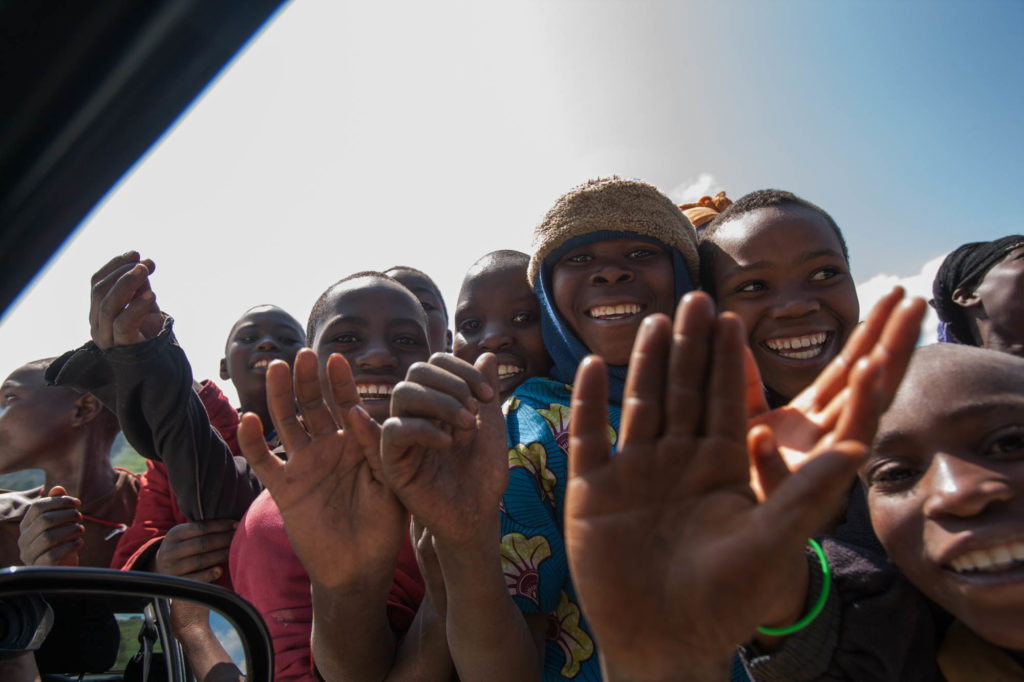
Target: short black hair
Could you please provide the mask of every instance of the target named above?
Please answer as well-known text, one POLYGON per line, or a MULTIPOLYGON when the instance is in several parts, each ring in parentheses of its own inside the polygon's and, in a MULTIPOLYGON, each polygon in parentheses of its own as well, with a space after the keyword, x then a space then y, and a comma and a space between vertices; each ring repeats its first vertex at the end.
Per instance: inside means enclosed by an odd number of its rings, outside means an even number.
POLYGON ((514 250, 506 249, 502 250, 497 250, 486 254, 473 263, 467 273, 480 269, 486 265, 509 266, 522 266, 525 272, 530 262, 530 258, 529 254, 514 250))
POLYGON ((240 321, 254 311, 265 308, 267 312, 274 311, 282 313, 288 318, 289 323, 293 324, 296 330, 302 335, 303 333, 303 328, 300 322, 296 318, 286 311, 278 306, 273 304, 259 304, 249 308, 236 318, 230 329, 225 342, 225 354, 227 353, 227 349, 238 327, 240 321))
POLYGON ((849 264, 849 252, 843 233, 831 215, 819 206, 788 191, 776 189, 764 189, 751 192, 741 197, 712 220, 698 235, 698 250, 702 288, 714 297, 714 256, 718 247, 714 236, 721 226, 747 213, 764 208, 795 206, 806 208, 822 216, 833 231, 839 241, 843 258, 849 264))
MULTIPOLYGON (((393 277, 382 272, 368 270, 354 273, 339 280, 323 291, 314 304, 309 317, 306 330, 306 341, 308 346, 312 347, 317 329, 327 313, 327 302, 335 289, 346 282, 361 278, 370 278, 382 280, 390 283, 405 291, 419 305, 419 300, 411 290, 393 277)), ((424 325, 426 325, 426 317, 424 311, 424 325)))
POLYGON ((404 272, 423 277, 427 282, 440 303, 446 326, 447 327, 449 320, 449 316, 445 300, 436 283, 431 277, 424 272, 411 266, 399 265, 395 265, 383 271, 384 274, 394 277, 390 273, 399 272, 404 272))

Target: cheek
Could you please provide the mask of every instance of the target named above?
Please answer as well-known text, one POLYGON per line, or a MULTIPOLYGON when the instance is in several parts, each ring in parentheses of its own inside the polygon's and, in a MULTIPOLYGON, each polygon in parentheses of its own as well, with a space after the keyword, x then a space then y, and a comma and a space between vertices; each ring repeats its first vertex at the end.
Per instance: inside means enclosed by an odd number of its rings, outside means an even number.
POLYGON ((470 344, 462 334, 456 334, 453 341, 453 355, 458 358, 471 363, 475 362, 477 355, 475 344, 470 344))
POLYGON ((846 338, 850 334, 859 321, 859 301, 852 281, 848 284, 831 293, 826 302, 842 322, 846 338))
POLYGON ((920 557, 924 542, 922 510, 916 499, 911 494, 899 495, 889 495, 873 494, 869 492, 868 501, 872 525, 880 541, 895 562, 910 569, 915 565, 915 557, 920 557))
POLYGON ((575 279, 570 272, 556 265, 552 274, 552 281, 553 297, 556 309, 559 315, 565 320, 569 320, 572 312, 572 304, 576 286, 575 279))
POLYGON ((752 302, 730 297, 721 297, 717 302, 720 312, 733 312, 743 323, 745 332, 748 334, 752 332, 758 319, 763 316, 768 308, 768 306, 761 302, 752 302))

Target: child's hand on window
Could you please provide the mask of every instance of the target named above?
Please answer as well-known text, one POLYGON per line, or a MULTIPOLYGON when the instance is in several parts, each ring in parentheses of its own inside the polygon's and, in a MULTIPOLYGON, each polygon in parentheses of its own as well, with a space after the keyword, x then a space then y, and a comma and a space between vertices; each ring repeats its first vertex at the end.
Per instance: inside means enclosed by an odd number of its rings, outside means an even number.
POLYGON ((332 393, 323 397, 316 353, 305 348, 296 355, 293 374, 287 363, 276 359, 267 369, 267 406, 288 458, 284 462, 268 449, 259 418, 250 412, 243 416, 237 436, 243 454, 274 499, 282 515, 291 544, 314 584, 329 588, 345 585, 365 585, 368 580, 382 585, 385 597, 408 529, 407 514, 380 476, 379 427, 360 406, 350 367, 342 355, 334 354, 328 359, 327 370, 332 393), (301 411, 301 424, 295 410, 296 403, 301 411))
POLYGON ((149 259, 140 259, 138 252, 130 251, 112 259, 92 277, 90 320, 92 340, 102 351, 114 346, 132 345, 154 337, 162 330, 163 318, 148 278, 155 270, 155 263, 149 259))
POLYGON ((392 393, 391 416, 383 425, 381 450, 385 477, 406 508, 441 542, 451 545, 479 546, 492 541, 496 550, 499 528, 499 504, 508 480, 508 466, 505 423, 501 413, 495 355, 486 352, 472 365, 451 355, 435 354, 428 363, 416 363, 392 393))
MULTIPOLYGON (((742 323, 730 313, 715 317, 713 302, 704 294, 689 294, 681 303, 673 329, 667 317, 654 315, 644 321, 633 349, 624 397, 618 453, 612 458, 607 438, 607 387, 604 363, 593 357, 583 363, 576 377, 570 428, 570 479, 567 485, 565 531, 569 564, 584 612, 599 643, 606 679, 665 680, 726 678, 735 647, 754 638, 757 626, 791 625, 803 614, 809 575, 804 553, 807 538, 845 493, 866 450, 864 443, 842 442, 781 484, 762 505, 751 490, 746 439, 745 348, 742 323)), ((871 378, 859 372, 854 392, 866 390, 871 378)))

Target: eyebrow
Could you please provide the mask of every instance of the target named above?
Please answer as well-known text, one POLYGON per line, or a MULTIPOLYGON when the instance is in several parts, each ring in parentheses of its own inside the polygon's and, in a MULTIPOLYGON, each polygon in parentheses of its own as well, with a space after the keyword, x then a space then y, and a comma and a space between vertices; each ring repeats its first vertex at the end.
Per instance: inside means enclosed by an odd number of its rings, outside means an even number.
MULTIPOLYGON (((1004 412, 1011 411, 1020 412, 1024 422, 1024 395, 1012 394, 1004 397, 995 396, 991 399, 981 402, 974 402, 940 413, 937 418, 943 421, 976 420, 998 411, 1004 412)), ((904 440, 908 440, 912 437, 904 431, 892 430, 881 434, 872 445, 868 458, 872 458, 876 451, 890 448, 904 440)))
MULTIPOLYGON (((736 264, 726 269, 726 276, 770 267, 774 264, 770 261, 763 260, 745 265, 736 264)), ((820 250, 802 253, 797 260, 798 264, 824 257, 834 257, 842 260, 842 255, 833 249, 824 249, 820 250)))

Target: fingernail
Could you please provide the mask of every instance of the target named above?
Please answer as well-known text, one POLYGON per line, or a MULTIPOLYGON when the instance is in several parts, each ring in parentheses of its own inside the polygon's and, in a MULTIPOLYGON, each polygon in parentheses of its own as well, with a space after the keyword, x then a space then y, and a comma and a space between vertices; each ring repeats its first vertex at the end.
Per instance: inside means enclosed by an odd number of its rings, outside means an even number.
POLYGON ((219 567, 214 567, 212 571, 215 579, 220 577, 223 570, 219 567))

